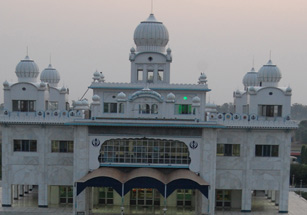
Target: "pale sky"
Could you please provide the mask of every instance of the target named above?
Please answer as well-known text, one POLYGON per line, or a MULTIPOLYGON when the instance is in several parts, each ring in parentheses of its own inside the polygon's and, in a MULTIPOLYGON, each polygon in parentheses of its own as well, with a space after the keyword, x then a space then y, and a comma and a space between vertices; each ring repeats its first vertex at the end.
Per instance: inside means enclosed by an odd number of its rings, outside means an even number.
MULTIPOLYGON (((167 28, 170 36, 169 46, 172 50, 173 60, 171 67, 171 83, 197 83, 200 72, 205 72, 208 79, 210 101, 219 104, 233 101, 232 94, 236 89, 243 89, 242 78, 254 64, 257 72, 269 59, 271 49, 273 63, 279 67, 283 76, 280 82, 280 86, 290 86, 293 90, 292 103, 307 103, 307 0, 154 0, 154 13, 158 21, 162 21, 167 28)), ((133 33, 138 24, 149 16, 151 9, 151 0, 0 0, 0 85, 6 80, 10 82, 16 82, 15 68, 19 61, 25 57, 27 45, 29 49, 29 55, 38 65, 41 71, 48 66, 50 53, 52 57, 52 64, 60 73, 61 77, 60 86, 67 86, 70 90, 70 100, 77 100, 82 96, 92 81, 92 75, 96 69, 103 72, 107 82, 130 82, 130 63, 128 59, 130 48, 134 46, 133 33)), ((86 97, 91 100, 92 94, 89 90, 86 97)), ((3 102, 3 91, 0 95, 0 102, 3 102)))

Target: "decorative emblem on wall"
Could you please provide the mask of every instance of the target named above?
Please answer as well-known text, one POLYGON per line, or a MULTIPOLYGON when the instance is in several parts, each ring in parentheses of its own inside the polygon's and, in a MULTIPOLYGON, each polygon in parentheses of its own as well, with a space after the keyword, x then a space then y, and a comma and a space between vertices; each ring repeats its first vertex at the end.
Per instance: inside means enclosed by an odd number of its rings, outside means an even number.
POLYGON ((98 147, 100 144, 101 143, 99 139, 96 138, 92 140, 92 144, 94 147, 98 147))
POLYGON ((198 147, 198 143, 195 141, 191 141, 189 145, 191 149, 196 149, 198 147))

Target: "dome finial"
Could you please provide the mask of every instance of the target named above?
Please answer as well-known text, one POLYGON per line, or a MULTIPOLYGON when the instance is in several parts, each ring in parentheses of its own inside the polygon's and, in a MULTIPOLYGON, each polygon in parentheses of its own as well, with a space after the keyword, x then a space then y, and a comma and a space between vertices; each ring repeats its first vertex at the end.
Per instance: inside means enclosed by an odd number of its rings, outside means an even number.
POLYGON ((28 45, 26 48, 26 56, 28 56, 28 45))
POLYGON ((50 51, 49 60, 49 65, 53 64, 51 62, 52 55, 51 57, 51 53, 50 51))
POLYGON ((153 14, 153 12, 154 0, 151 0, 151 14, 153 14))

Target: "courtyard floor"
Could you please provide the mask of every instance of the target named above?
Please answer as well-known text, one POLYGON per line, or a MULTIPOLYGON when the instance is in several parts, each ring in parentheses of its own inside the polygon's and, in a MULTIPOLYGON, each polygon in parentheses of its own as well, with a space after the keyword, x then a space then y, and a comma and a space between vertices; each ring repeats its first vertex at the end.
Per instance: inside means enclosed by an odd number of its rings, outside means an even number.
MULTIPOLYGON (((18 200, 14 200, 12 207, 2 207, 1 199, 2 195, 2 189, 0 186, 0 215, 67 215, 72 215, 72 205, 68 206, 64 206, 60 205, 52 206, 52 205, 47 208, 37 208, 37 193, 35 189, 30 193, 26 195, 18 200)), ((238 210, 216 210, 216 215, 260 215, 273 215, 278 214, 278 207, 263 195, 259 195, 253 198, 252 211, 251 213, 242 213, 238 210)), ((294 193, 295 192, 289 192, 289 215, 302 215, 307 213, 307 201, 294 193)), ((163 214, 162 208, 142 207, 132 207, 128 208, 125 208, 125 215, 132 214, 142 214, 146 215, 153 214, 163 214)), ((109 206, 110 207, 98 208, 94 209, 92 215, 106 214, 119 214, 119 207, 115 207, 109 206)), ((177 207, 178 208, 168 208, 167 213, 165 214, 180 215, 193 215, 196 213, 190 210, 177 207)))

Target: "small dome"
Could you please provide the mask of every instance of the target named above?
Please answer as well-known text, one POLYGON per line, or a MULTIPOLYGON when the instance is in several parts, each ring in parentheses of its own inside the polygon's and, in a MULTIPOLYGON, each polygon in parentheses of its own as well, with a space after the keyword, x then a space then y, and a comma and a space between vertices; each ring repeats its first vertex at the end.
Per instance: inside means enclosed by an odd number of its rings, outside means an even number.
POLYGON ((7 80, 3 82, 3 86, 5 87, 9 87, 9 82, 7 80))
POLYGON ((93 80, 95 81, 99 81, 101 77, 99 72, 96 70, 93 74, 93 80))
POLYGON ((193 96, 192 103, 200 103, 201 100, 200 99, 198 96, 195 96, 194 98, 193 96))
POLYGON ((133 46, 130 50, 131 53, 135 53, 135 48, 133 46))
POLYGON ((158 22, 152 13, 150 15, 147 20, 140 23, 137 27, 134 32, 134 41, 137 47, 137 51, 140 52, 150 51, 163 52, 165 51, 165 47, 167 44, 169 40, 169 34, 167 29, 163 24, 162 22, 158 22))
POLYGON ((167 51, 168 55, 169 54, 172 52, 171 48, 168 48, 167 51))
POLYGON ((245 88, 245 89, 250 86, 259 86, 258 75, 254 68, 252 68, 250 72, 246 73, 244 77, 243 76, 243 80, 242 82, 245 88))
POLYGON ((173 93, 169 93, 167 96, 167 101, 174 101, 175 99, 175 95, 173 93))
POLYGON ((212 103, 208 103, 210 102, 206 103, 205 108, 205 112, 209 112, 216 113, 217 112, 216 108, 217 108, 216 104, 212 103))
POLYGON ((66 92, 67 90, 63 85, 62 88, 61 87, 60 92, 66 92))
POLYGON ((253 86, 252 86, 248 88, 248 91, 252 93, 255 93, 256 91, 255 87, 253 86))
POLYGON ((41 82, 40 85, 41 88, 45 88, 46 87, 46 83, 45 82, 41 82))
POLYGON ((281 73, 279 69, 275 64, 274 66, 271 60, 269 60, 267 64, 262 66, 259 70, 258 73, 258 81, 261 82, 274 82, 278 83, 282 77, 281 73))
POLYGON ((206 77, 205 73, 201 73, 201 74, 198 80, 199 80, 198 83, 201 84, 205 84, 207 81, 207 75, 206 77))
POLYGON ((99 102, 100 101, 100 97, 98 95, 94 95, 92 98, 93 101, 95 102, 99 102))
POLYGON ((101 71, 100 73, 100 82, 104 82, 105 81, 105 77, 101 71))
POLYGON ((287 94, 288 93, 291 93, 292 92, 292 88, 288 86, 286 89, 287 94))
POLYGON ((60 80, 60 75, 58 71, 55 68, 54 69, 50 63, 49 66, 43 70, 40 76, 40 80, 44 82, 47 82, 50 86, 57 87, 58 84, 60 80))
POLYGON ((28 55, 27 55, 24 60, 22 60, 17 64, 15 72, 18 78, 18 81, 21 82, 36 82, 36 79, 39 73, 39 69, 36 63, 31 59, 30 59, 28 55))
POLYGON ((117 99, 120 100, 126 100, 126 94, 122 92, 120 92, 119 94, 118 92, 117 99))

